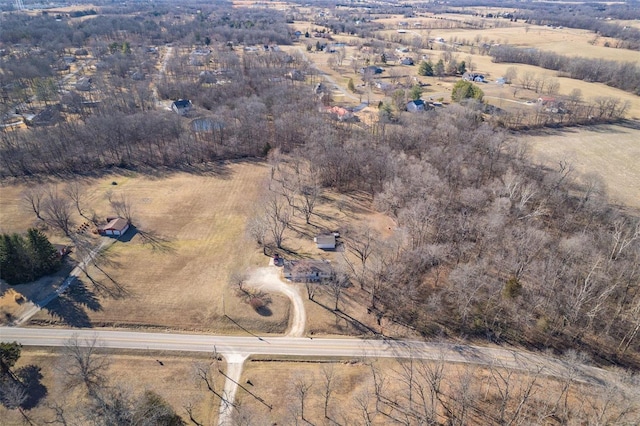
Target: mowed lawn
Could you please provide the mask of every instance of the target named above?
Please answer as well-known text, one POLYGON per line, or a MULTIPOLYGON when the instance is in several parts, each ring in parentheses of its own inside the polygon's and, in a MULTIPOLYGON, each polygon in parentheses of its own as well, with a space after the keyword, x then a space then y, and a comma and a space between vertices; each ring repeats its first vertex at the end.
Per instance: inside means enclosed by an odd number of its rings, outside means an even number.
MULTIPOLYGON (((225 312, 247 328, 264 332, 285 330, 288 320, 288 299, 272 294, 271 316, 260 316, 238 298, 228 285, 231 273, 259 265, 266 265, 268 261, 254 243, 245 237, 247 218, 252 214, 256 200, 263 188, 262 184, 268 175, 268 166, 258 163, 228 164, 218 172, 207 174, 172 173, 162 177, 109 175, 86 183, 94 209, 103 217, 113 214, 107 201, 107 195, 110 191, 116 199, 123 193, 132 205, 134 230, 107 250, 107 261, 100 264, 104 272, 92 267, 89 272, 92 277, 112 289, 118 284, 125 292, 119 297, 97 293, 99 305, 97 310, 83 309, 94 326, 154 327, 222 332, 243 331, 224 317, 225 312), (151 243, 141 235, 146 234, 156 242, 151 243)), ((43 310, 33 319, 46 322, 56 318, 43 310)), ((88 278, 81 277, 86 289, 95 290, 88 278)), ((14 195, 8 199, 18 202, 19 197, 14 195)), ((12 211, 21 211, 13 206, 12 211)))
POLYGON ((539 135, 521 136, 521 139, 529 143, 535 159, 553 167, 560 161, 567 160, 579 174, 598 173, 606 184, 610 200, 615 203, 619 203, 635 208, 640 208, 640 168, 638 160, 640 156, 640 129, 616 125, 603 125, 590 127, 564 129, 560 131, 549 131, 539 135))

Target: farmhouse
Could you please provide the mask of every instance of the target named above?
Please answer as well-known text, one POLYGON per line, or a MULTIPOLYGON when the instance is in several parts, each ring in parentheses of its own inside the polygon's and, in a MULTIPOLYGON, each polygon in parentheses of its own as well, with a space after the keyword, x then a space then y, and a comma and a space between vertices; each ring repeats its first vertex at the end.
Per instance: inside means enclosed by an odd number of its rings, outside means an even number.
POLYGON ((322 249, 329 249, 331 250, 336 248, 336 238, 334 234, 321 234, 314 238, 314 242, 317 244, 317 248, 322 249))
POLYGON ((174 101, 171 106, 171 109, 175 112, 180 115, 185 115, 191 110, 193 105, 192 104, 190 100, 184 99, 181 99, 174 101))
POLYGON ((331 280, 336 275, 330 263, 325 260, 316 260, 308 259, 306 260, 298 260, 284 261, 283 273, 284 278, 296 282, 321 282, 331 280))
POLYGON ((107 224, 98 227, 98 233, 101 235, 112 236, 116 236, 118 237, 124 235, 129 228, 130 224, 126 219, 119 217, 112 217, 107 219, 107 224))

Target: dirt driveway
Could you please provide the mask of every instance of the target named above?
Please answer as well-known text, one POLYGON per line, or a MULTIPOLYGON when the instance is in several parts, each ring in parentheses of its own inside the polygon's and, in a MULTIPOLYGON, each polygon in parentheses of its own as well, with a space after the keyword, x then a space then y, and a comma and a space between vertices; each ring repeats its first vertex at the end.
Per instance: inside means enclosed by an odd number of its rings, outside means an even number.
POLYGON ((272 266, 258 268, 251 272, 246 282, 247 285, 258 290, 277 292, 281 293, 290 299, 292 306, 292 315, 289 329, 285 336, 292 337, 300 337, 304 336, 306 321, 306 314, 302 298, 298 288, 294 285, 283 282, 280 277, 280 268, 272 266))

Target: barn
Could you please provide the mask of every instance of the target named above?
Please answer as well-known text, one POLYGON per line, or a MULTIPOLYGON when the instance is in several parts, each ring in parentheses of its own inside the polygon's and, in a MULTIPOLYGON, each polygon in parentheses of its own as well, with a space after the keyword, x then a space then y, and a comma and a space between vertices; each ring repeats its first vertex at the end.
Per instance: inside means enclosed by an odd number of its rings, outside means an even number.
POLYGON ((98 228, 99 234, 109 236, 114 236, 118 237, 123 235, 129 228, 130 224, 126 219, 119 217, 113 218, 107 218, 108 222, 104 225, 98 228))

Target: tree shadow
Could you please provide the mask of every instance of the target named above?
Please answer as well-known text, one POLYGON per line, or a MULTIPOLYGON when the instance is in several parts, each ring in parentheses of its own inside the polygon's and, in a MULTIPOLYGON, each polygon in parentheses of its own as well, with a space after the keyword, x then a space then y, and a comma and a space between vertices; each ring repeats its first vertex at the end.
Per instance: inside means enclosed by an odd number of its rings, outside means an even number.
POLYGON ((84 328, 91 328, 92 324, 87 314, 86 309, 94 312, 101 311, 102 307, 95 292, 88 288, 83 281, 76 279, 74 283, 67 289, 67 291, 51 301, 45 308, 49 314, 70 326, 84 328))
POLYGON ((273 312, 271 310, 268 306, 261 306, 255 310, 258 314, 264 317, 268 317, 272 316, 273 312))
POLYGON ((132 224, 126 234, 118 240, 122 242, 129 242, 135 235, 139 235, 142 241, 143 246, 150 246, 153 252, 172 253, 176 251, 171 245, 171 241, 159 235, 153 231, 144 231, 135 227, 132 224))
POLYGON ((43 385, 41 381, 43 377, 41 373, 41 368, 36 365, 28 365, 18 369, 15 374, 27 391, 27 396, 24 402, 20 406, 24 409, 31 409, 37 406, 42 399, 45 398, 48 392, 47 388, 43 385))

